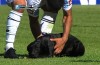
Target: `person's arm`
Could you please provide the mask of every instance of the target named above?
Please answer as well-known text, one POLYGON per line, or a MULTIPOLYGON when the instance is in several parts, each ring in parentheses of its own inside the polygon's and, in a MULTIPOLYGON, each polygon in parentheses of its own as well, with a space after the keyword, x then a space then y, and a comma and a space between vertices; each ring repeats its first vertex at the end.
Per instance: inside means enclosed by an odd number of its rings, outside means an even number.
POLYGON ((63 40, 67 41, 68 37, 70 33, 72 22, 72 9, 71 9, 67 11, 62 11, 64 12, 63 21, 63 37, 62 35, 63 40))
POLYGON ((63 22, 63 27, 64 31, 63 32, 63 36, 60 38, 51 39, 51 41, 55 41, 56 43, 55 47, 53 48, 55 49, 54 53, 57 54, 58 54, 63 50, 64 46, 68 39, 68 35, 69 36, 72 23, 72 9, 71 9, 67 11, 64 11, 63 22))
POLYGON ((72 23, 72 0, 64 0, 63 13, 64 13, 63 18, 63 34, 61 38, 50 39, 52 40, 50 41, 55 41, 56 43, 55 47, 53 48, 55 49, 54 53, 57 54, 58 54, 63 50, 64 46, 68 39, 68 35, 69 36, 72 23))

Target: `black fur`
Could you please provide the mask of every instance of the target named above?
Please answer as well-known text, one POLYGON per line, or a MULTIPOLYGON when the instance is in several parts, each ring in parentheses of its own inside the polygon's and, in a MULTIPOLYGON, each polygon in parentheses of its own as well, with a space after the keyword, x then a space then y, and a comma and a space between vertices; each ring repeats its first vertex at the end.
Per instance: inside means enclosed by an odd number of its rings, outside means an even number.
MULTIPOLYGON (((62 36, 62 33, 58 34, 49 34, 41 37, 36 40, 28 45, 27 48, 28 53, 30 58, 34 58, 45 57, 53 57, 54 56, 54 48, 55 42, 50 41, 50 38, 58 38, 62 36)), ((84 55, 85 50, 84 46, 81 41, 74 36, 73 35, 69 35, 68 41, 66 43, 64 48, 60 54, 55 55, 56 56, 63 57, 61 56, 66 56, 75 57, 84 55)))

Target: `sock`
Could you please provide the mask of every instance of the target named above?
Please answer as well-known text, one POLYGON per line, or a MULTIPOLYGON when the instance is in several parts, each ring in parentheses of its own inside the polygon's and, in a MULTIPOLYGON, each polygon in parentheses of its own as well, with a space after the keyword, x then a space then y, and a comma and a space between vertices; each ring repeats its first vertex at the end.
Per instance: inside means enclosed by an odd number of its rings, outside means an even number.
POLYGON ((12 10, 9 15, 8 18, 7 23, 6 36, 6 51, 10 48, 14 48, 13 42, 14 43, 17 30, 18 26, 19 26, 22 14, 22 13, 17 12, 13 10, 12 10))
POLYGON ((42 34, 46 34, 49 33, 47 34, 51 33, 54 25, 53 18, 52 18, 49 16, 44 16, 41 21, 41 30, 42 34))
POLYGON ((44 15, 41 21, 41 31, 43 35, 46 34, 47 34, 51 33, 56 19, 57 13, 45 12, 44 11, 44 15))

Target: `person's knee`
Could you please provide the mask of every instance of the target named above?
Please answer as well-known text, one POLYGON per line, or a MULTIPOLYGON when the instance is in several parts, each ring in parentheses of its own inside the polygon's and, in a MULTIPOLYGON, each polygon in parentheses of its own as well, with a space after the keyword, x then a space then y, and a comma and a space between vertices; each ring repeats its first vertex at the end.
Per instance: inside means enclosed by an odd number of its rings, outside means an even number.
MULTIPOLYGON (((14 5, 22 5, 26 6, 26 0, 15 0, 14 3, 14 5)), ((22 9, 16 10, 15 8, 14 6, 14 10, 15 10, 18 12, 23 13, 24 11, 24 9, 22 9)))
POLYGON ((24 9, 22 9, 16 10, 15 7, 17 5, 22 5, 26 6, 26 0, 6 0, 8 5, 8 6, 12 7, 12 9, 20 13, 23 13, 24 11, 24 9))
POLYGON ((29 16, 30 16, 35 19, 38 18, 39 14, 39 9, 36 10, 30 9, 27 10, 29 16))

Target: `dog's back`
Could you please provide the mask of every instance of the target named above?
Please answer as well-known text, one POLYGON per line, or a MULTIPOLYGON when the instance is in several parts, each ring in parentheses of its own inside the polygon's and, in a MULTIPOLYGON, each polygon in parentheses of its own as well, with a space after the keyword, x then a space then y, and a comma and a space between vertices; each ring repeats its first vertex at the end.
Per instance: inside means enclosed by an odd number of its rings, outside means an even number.
MULTIPOLYGON (((69 35, 68 40, 66 43, 64 48, 60 54, 56 55, 57 56, 68 56, 73 57, 80 56, 84 55, 85 49, 83 44, 79 39, 72 35, 69 35)), ((50 34, 50 38, 58 38, 62 37, 62 33, 58 34, 50 34)))

